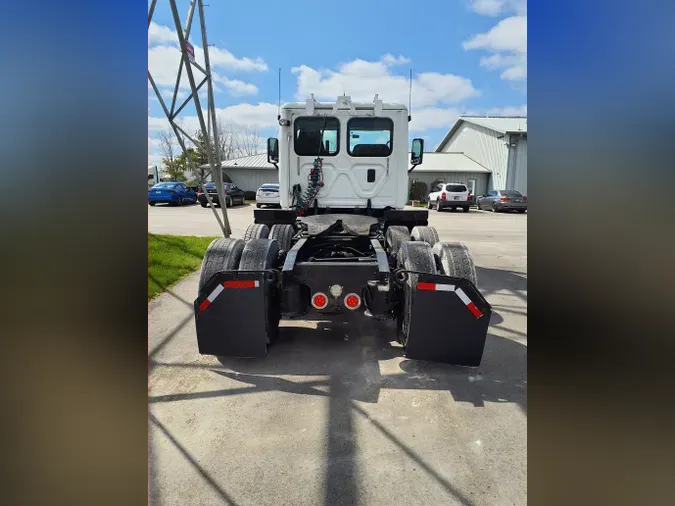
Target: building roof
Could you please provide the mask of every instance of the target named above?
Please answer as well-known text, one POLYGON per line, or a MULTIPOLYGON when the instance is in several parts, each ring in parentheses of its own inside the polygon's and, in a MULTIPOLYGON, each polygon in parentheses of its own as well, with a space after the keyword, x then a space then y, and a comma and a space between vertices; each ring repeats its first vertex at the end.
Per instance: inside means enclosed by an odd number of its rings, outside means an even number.
POLYGON ((527 116, 495 117, 465 116, 461 116, 452 127, 438 146, 435 151, 440 151, 449 141, 460 126, 465 122, 474 124, 494 131, 501 134, 523 133, 527 134, 527 116))
MULTIPOLYGON (((228 160, 221 162, 221 166, 224 168, 244 168, 267 169, 276 170, 275 166, 267 162, 267 153, 254 155, 228 160)), ((209 168, 208 164, 201 166, 207 168, 209 168)))
POLYGON ((447 153, 425 152, 422 165, 417 166, 413 172, 443 172, 463 172, 486 173, 492 173, 489 169, 470 158, 463 153, 455 153, 453 152, 447 153))
POLYGON ((460 118, 467 122, 473 123, 501 133, 527 133, 527 117, 472 117, 466 116, 460 118))
POLYGON ((275 169, 274 165, 267 162, 267 153, 260 154, 223 161, 221 165, 224 168, 228 167, 235 168, 250 168, 275 169))

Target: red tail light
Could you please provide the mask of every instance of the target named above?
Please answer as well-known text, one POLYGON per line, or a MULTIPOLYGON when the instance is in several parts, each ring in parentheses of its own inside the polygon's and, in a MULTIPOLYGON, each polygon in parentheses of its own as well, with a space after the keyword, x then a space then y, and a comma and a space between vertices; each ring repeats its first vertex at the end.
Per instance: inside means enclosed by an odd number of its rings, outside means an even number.
POLYGON ((197 194, 202 194, 203 192, 201 188, 198 188, 197 194))
POLYGON ((442 201, 443 200, 446 200, 446 194, 444 191, 441 196, 442 201))
POLYGON ((527 202, 527 197, 526 196, 522 198, 523 203, 524 202, 527 202))
POLYGON ((499 199, 502 201, 509 201, 510 199, 509 197, 503 196, 499 199))
POLYGON ((311 302, 313 307, 320 310, 325 308, 328 304, 328 298, 325 293, 317 292, 312 297, 311 302))
POLYGON ((351 310, 355 310, 359 308, 361 304, 361 297, 354 293, 350 293, 345 296, 344 301, 346 307, 351 310))

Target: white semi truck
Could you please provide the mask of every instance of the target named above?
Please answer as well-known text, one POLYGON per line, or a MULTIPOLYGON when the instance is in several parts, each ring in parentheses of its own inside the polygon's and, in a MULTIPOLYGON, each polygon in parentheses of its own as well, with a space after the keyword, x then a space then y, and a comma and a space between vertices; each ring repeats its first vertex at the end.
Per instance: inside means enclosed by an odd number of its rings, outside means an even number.
POLYGON ((405 348, 406 357, 470 366, 480 365, 492 308, 477 289, 474 264, 464 244, 440 241, 436 230, 428 225, 427 209, 405 209, 408 195, 408 173, 423 162, 424 140, 414 138, 408 162, 408 110, 404 105, 383 103, 376 95, 372 103, 353 103, 348 96, 339 97, 335 103, 318 103, 313 96, 304 103, 283 104, 279 116, 279 137, 267 140, 268 161, 278 167, 281 209, 257 209, 243 239, 225 238, 214 240, 205 253, 194 310, 199 350, 201 354, 262 358, 277 335, 280 318, 329 319, 344 313, 355 313, 365 318, 395 319, 397 339, 405 348))

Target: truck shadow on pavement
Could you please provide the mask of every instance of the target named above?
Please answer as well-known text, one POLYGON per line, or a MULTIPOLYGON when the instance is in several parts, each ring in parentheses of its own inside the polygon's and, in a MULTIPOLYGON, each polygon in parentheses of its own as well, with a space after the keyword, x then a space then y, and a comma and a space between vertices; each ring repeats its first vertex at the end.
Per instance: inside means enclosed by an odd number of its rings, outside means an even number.
MULTIPOLYGON (((356 418, 367 419, 376 430, 410 458, 460 504, 469 505, 475 504, 411 447, 403 442, 381 422, 371 417, 358 403, 378 403, 381 389, 446 391, 456 402, 467 402, 480 409, 486 402, 501 403, 517 403, 525 413, 527 408, 526 382, 526 346, 509 339, 489 334, 481 367, 469 368, 405 359, 398 365, 399 373, 381 375, 380 362, 403 357, 403 349, 391 340, 395 331, 393 323, 374 322, 366 329, 354 321, 334 321, 329 323, 319 322, 317 328, 281 327, 278 341, 271 346, 265 359, 240 359, 219 357, 222 368, 207 366, 213 373, 247 385, 242 387, 206 392, 196 392, 150 397, 150 404, 157 403, 274 391, 329 397, 324 505, 360 505, 358 484, 356 418), (329 378, 316 380, 289 379, 282 376, 323 376, 329 378)), ((208 474, 206 479, 224 499, 228 496, 208 474)), ((186 449, 178 449, 195 465, 186 449)), ((160 430, 171 438, 168 428, 161 426, 160 430)), ((197 470, 202 476, 207 472, 199 466, 197 470)))
MULTIPOLYGON (((446 392, 456 402, 468 403, 477 408, 485 407, 485 403, 514 403, 527 413, 527 347, 517 341, 497 335, 494 330, 498 328, 520 335, 525 333, 500 326, 505 320, 496 313, 492 320, 481 365, 476 369, 405 359, 403 348, 395 342, 395 323, 356 318, 317 323, 315 328, 293 325, 294 321, 283 321, 277 342, 271 345, 265 359, 218 358, 221 367, 199 363, 189 364, 173 364, 154 361, 157 349, 150 354, 151 367, 195 367, 209 369, 215 374, 237 381, 245 386, 214 391, 175 393, 148 397, 150 404, 276 391, 303 395, 320 396, 329 398, 327 436, 327 449, 323 505, 360 505, 358 478, 356 426, 357 419, 367 419, 374 428, 408 457, 460 504, 473 506, 474 502, 440 473, 412 447, 405 443, 380 421, 370 416, 360 403, 377 403, 382 389, 446 392), (395 367, 385 362, 395 360, 395 367), (390 373, 382 375, 382 367, 390 373)), ((481 290, 486 296, 505 289, 519 297, 518 306, 526 306, 526 277, 507 271, 477 268, 481 290)), ((151 415, 151 421, 178 449, 186 459, 227 504, 236 503, 171 433, 168 427, 151 415)), ((158 347, 162 348, 172 339, 170 334, 158 347)))

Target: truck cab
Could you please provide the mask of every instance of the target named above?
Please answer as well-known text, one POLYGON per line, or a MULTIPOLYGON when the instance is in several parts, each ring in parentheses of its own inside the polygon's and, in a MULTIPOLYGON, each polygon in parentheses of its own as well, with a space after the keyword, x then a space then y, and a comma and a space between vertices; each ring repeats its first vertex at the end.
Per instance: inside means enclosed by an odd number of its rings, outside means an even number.
MULTIPOLYGON (((281 107, 279 117, 279 138, 268 141, 268 161, 278 164, 281 208, 288 209, 297 207, 297 190, 306 191, 317 157, 321 159, 320 187, 313 204, 317 209, 333 211, 369 209, 403 209, 408 199, 408 109, 402 104, 383 103, 376 95, 373 103, 352 103, 350 96, 339 97, 335 103, 319 103, 312 97, 304 103, 286 103, 281 107)), ((423 140, 415 139, 418 157, 412 161, 414 165, 422 162, 423 140)))

